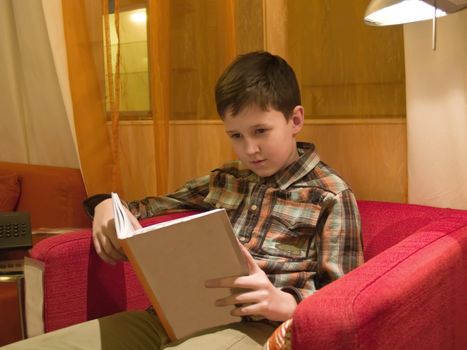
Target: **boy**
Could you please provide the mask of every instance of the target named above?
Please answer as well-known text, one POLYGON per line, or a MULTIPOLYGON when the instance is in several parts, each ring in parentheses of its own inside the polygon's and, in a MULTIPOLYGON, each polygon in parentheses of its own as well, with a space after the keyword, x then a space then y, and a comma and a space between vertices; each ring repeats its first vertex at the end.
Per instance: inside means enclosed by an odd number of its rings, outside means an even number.
MULTIPOLYGON (((232 314, 243 317, 243 322, 206 331, 175 343, 169 343, 156 317, 149 312, 126 312, 104 318, 90 326, 90 322, 75 327, 71 341, 74 345, 85 336, 78 334, 87 326, 101 341, 94 348, 122 349, 126 348, 209 349, 260 349, 279 324, 291 318, 298 303, 321 287, 338 278, 363 262, 359 215, 354 196, 345 182, 320 160, 311 144, 297 143, 295 138, 304 124, 304 110, 301 105, 299 88, 293 70, 283 59, 265 52, 254 52, 238 57, 218 79, 215 93, 217 109, 239 160, 212 171, 210 175, 192 180, 176 192, 163 197, 152 197, 129 203, 134 226, 139 227, 138 219, 153 216, 167 209, 186 208, 206 210, 225 207, 250 268, 249 276, 206 281, 207 288, 233 288, 245 291, 213 302, 220 307, 234 306, 232 314)), ((93 214, 93 239, 96 250, 103 260, 112 263, 125 258, 116 239, 110 200, 104 196, 91 199, 88 203, 93 214)), ((49 335, 55 347, 61 341, 59 336, 49 335)))

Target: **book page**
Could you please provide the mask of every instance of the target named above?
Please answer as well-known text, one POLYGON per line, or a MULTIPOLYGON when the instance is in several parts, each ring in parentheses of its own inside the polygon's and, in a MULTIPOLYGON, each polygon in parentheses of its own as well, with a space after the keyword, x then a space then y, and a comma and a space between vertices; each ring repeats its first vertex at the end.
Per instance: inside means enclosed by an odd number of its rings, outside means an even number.
POLYGON ((214 209, 209 211, 184 217, 182 217, 175 219, 154 224, 146 227, 143 227, 139 229, 132 232, 131 236, 135 236, 141 234, 143 234, 149 232, 166 227, 193 220, 195 220, 202 217, 207 215, 211 215, 215 212, 223 211, 225 209, 214 209))
POLYGON ((122 203, 117 193, 111 192, 113 207, 114 215, 114 219, 117 236, 120 239, 124 239, 133 236, 134 229, 122 203))

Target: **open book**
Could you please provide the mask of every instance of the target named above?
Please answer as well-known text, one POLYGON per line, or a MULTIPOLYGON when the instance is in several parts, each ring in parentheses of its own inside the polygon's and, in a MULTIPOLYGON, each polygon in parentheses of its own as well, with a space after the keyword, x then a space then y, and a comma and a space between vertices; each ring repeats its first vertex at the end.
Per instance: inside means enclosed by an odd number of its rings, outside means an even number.
POLYGON ((117 194, 112 193, 112 197, 117 235, 127 256, 169 337, 173 340, 179 339, 199 331, 217 326, 240 321, 240 317, 230 316, 231 307, 215 307, 215 300, 231 295, 231 291, 224 288, 205 288, 205 281, 223 277, 248 275, 248 267, 241 251, 225 210, 218 209, 149 226, 135 231, 117 194))

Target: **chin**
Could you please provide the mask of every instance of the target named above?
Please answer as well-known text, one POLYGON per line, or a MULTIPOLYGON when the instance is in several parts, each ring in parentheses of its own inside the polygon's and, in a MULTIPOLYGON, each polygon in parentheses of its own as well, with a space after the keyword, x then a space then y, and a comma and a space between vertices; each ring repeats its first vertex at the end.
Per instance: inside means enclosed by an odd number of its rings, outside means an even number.
POLYGON ((257 175, 261 177, 267 177, 271 176, 275 174, 275 171, 271 170, 263 169, 249 169, 252 171, 257 175))

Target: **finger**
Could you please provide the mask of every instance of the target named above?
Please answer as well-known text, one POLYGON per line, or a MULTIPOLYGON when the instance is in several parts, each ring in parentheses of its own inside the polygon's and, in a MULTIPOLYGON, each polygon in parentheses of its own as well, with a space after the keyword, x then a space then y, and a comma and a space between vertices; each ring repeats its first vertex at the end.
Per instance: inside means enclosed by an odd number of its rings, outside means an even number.
POLYGON ((132 224, 134 229, 136 230, 142 228, 142 226, 138 220, 137 218, 132 215, 130 218, 130 220, 132 224))
POLYGON ((128 208, 125 208, 125 210, 130 221, 132 225, 135 230, 142 228, 142 227, 139 221, 138 220, 128 208))
POLYGON ((96 236, 93 236, 93 241, 96 252, 101 259, 105 262, 112 265, 114 265, 117 263, 111 257, 106 254, 104 250, 103 250, 99 240, 96 236))
POLYGON ((126 260, 126 257, 121 247, 120 242, 117 236, 115 229, 115 224, 112 218, 103 229, 102 233, 98 235, 102 248, 108 256, 115 260, 126 260))
POLYGON ((263 312, 264 308, 262 304, 260 303, 256 303, 254 304, 247 304, 241 305, 237 307, 231 311, 231 315, 240 317, 243 316, 263 316, 263 312))
POLYGON ((117 236, 115 230, 111 229, 110 228, 104 236, 103 234, 104 239, 106 239, 108 240, 110 245, 111 245, 110 249, 117 251, 122 251, 120 243, 120 241, 117 236))
POLYGON ((250 276, 242 276, 240 277, 234 276, 230 277, 227 277, 209 280, 208 279, 205 283, 206 288, 242 288, 242 289, 246 288, 250 288, 249 286, 253 283, 250 276))
POLYGON ((205 287, 208 288, 233 288, 233 285, 238 277, 227 277, 225 278, 221 278, 209 280, 205 281, 205 287))
POLYGON ((249 251, 239 242, 240 248, 245 258, 249 268, 250 273, 251 273, 259 269, 259 267, 249 251))
POLYGON ((103 248, 106 254, 116 261, 123 260, 127 259, 126 258, 126 257, 123 253, 120 248, 116 248, 112 243, 110 239, 107 238, 104 243, 103 248))
POLYGON ((120 252, 120 247, 115 247, 112 242, 112 241, 108 236, 104 235, 100 235, 99 238, 101 247, 103 251, 109 257, 113 260, 115 261, 124 260, 126 259, 125 255, 120 252))
POLYGON ((250 276, 233 277, 229 277, 209 280, 204 283, 207 288, 235 288, 255 290, 267 287, 262 279, 258 279, 257 275, 248 275, 250 276))
POLYGON ((248 292, 231 295, 225 298, 219 299, 215 301, 215 305, 220 307, 225 306, 241 304, 252 304, 257 303, 264 299, 264 293, 257 291, 251 291, 253 292, 248 292))

